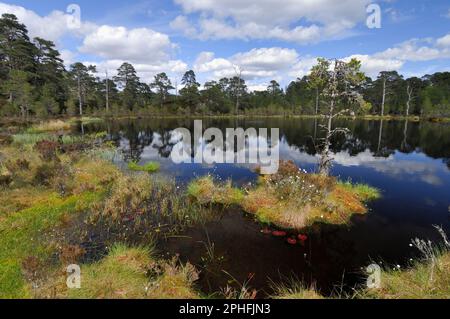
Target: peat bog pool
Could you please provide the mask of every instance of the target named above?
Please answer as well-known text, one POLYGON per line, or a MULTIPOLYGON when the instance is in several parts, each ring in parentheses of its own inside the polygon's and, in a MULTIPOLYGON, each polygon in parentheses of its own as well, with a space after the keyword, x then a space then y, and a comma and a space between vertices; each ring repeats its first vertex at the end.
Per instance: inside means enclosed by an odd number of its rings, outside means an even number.
MULTIPOLYGON (((409 245, 412 238, 439 240, 439 235, 432 225, 439 225, 450 234, 450 123, 393 121, 337 120, 334 125, 349 128, 351 133, 346 136, 337 136, 332 143, 334 162, 331 174, 343 180, 366 183, 381 190, 382 198, 370 204, 370 213, 363 216, 354 216, 351 226, 315 226, 304 231, 310 235, 304 246, 290 246, 282 239, 261 233, 262 226, 235 208, 219 212, 216 220, 206 223, 203 227, 189 229, 179 236, 168 239, 158 245, 160 251, 170 255, 179 255, 181 260, 190 262, 202 269, 199 283, 204 293, 212 293, 233 282, 246 283, 250 287, 258 290, 261 296, 271 294, 271 281, 278 282, 293 278, 302 280, 306 286, 312 284, 325 295, 347 291, 364 280, 364 268, 373 262, 380 264, 406 266, 410 259, 417 257, 417 251, 409 245), (205 267, 205 254, 207 247, 214 250, 214 257, 205 267)), ((193 119, 162 119, 158 118, 114 121, 91 124, 78 129, 86 133, 106 131, 108 139, 118 146, 124 161, 136 161, 142 164, 151 161, 158 161, 161 165, 160 174, 171 176, 181 183, 186 183, 197 177, 210 174, 223 180, 230 179, 238 185, 255 182, 257 175, 250 165, 217 164, 213 165, 191 164, 174 164, 169 156, 177 140, 173 133, 174 129, 182 127, 193 131, 193 119)), ((203 120, 203 127, 216 127, 225 132, 225 128, 280 128, 280 159, 294 161, 300 168, 315 172, 318 160, 315 146, 321 137, 320 120, 310 119, 209 119, 203 120)), ((117 165, 125 165, 121 160, 117 165)))

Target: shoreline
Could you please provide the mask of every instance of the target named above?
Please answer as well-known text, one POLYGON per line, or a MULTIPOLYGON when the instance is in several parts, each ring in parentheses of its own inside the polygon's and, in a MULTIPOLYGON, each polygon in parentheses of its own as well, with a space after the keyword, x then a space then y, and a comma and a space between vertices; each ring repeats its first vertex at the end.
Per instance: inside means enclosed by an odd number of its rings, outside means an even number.
MULTIPOLYGON (((80 117, 72 116, 61 116, 46 118, 31 118, 25 120, 19 117, 5 117, 0 119, 0 126, 13 124, 14 125, 23 125, 49 121, 54 120, 60 120, 70 122, 78 122, 82 121, 86 124, 108 120, 135 120, 151 118, 166 119, 251 119, 325 119, 325 115, 285 115, 281 114, 277 115, 251 115, 247 114, 239 115, 209 115, 205 114, 185 115, 143 114, 145 115, 120 115, 116 116, 112 115, 97 115, 80 117)), ((343 116, 335 117, 338 119, 372 121, 403 121, 407 120, 411 122, 420 122, 443 123, 450 122, 450 117, 430 117, 410 116, 388 115, 384 116, 374 115, 366 115, 364 116, 343 116)))

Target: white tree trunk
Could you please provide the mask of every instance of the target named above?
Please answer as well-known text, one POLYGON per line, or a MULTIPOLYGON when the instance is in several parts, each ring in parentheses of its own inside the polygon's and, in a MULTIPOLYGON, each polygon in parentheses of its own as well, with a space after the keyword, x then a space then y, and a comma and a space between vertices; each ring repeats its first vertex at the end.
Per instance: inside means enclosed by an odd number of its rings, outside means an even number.
POLYGON ((82 100, 81 83, 80 77, 78 74, 78 90, 79 106, 79 113, 81 117, 83 114, 83 105, 82 100))
POLYGON ((407 93, 408 97, 406 111, 406 117, 410 116, 409 115, 410 109, 410 105, 412 100, 413 90, 409 83, 407 86, 407 93))
POLYGON ((386 95, 386 79, 384 79, 383 82, 383 90, 382 97, 381 112, 381 116, 384 116, 385 103, 386 95))

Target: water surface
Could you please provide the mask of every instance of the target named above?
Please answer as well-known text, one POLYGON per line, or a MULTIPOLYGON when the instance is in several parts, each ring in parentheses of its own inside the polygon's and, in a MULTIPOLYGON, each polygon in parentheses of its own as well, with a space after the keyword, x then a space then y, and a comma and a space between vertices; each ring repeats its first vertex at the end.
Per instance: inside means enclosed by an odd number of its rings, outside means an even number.
MULTIPOLYGON (((440 225, 450 234, 450 123, 441 123, 393 121, 338 120, 334 125, 349 128, 351 132, 346 136, 337 136, 332 143, 334 163, 331 173, 343 180, 366 183, 381 189, 383 197, 370 205, 370 214, 355 217, 351 226, 317 227, 306 230, 311 238, 305 247, 287 245, 284 241, 261 233, 261 227, 249 217, 238 211, 232 210, 221 214, 218 220, 207 224, 204 228, 187 230, 183 238, 170 239, 161 245, 161 249, 180 256, 184 260, 201 266, 205 252, 205 242, 214 243, 217 256, 223 256, 219 266, 202 271, 200 286, 206 292, 213 292, 235 280, 241 282, 248 280, 250 285, 265 294, 271 294, 269 279, 276 282, 284 278, 293 277, 303 280, 306 284, 313 283, 324 293, 330 293, 343 286, 347 288, 362 281, 361 269, 374 261, 384 265, 406 265, 411 258, 417 258, 417 253, 409 244, 413 237, 439 239, 433 225, 440 225)), ((170 152, 177 141, 173 133, 174 128, 184 127, 193 131, 193 119, 140 119, 109 122, 87 126, 84 131, 105 131, 123 153, 125 161, 134 160, 142 164, 151 161, 161 162, 161 173, 175 178, 182 183, 186 183, 195 177, 210 174, 222 179, 232 179, 233 183, 240 185, 254 181, 256 176, 250 164, 218 164, 214 165, 192 164, 174 164, 170 157, 170 152)), ((319 119, 208 119, 203 121, 203 127, 234 128, 280 128, 280 158, 293 161, 302 168, 312 172, 317 169, 317 146, 322 136, 319 119)))

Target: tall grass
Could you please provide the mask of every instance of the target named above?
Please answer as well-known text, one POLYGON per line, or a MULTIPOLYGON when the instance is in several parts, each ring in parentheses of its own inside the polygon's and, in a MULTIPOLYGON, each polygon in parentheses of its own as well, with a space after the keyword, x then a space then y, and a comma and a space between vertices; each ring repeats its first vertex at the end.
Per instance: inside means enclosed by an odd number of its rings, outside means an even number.
POLYGON ((54 131, 59 131, 70 130, 72 126, 71 127, 71 123, 60 120, 50 120, 52 121, 42 122, 33 126, 27 130, 27 133, 38 133, 54 131))
POLYGON ((21 134, 17 134, 13 135, 13 143, 19 145, 33 145, 44 140, 55 141, 57 141, 57 136, 52 134, 46 133, 19 133, 21 134))
POLYGON ((409 269, 401 270, 397 268, 391 269, 383 269, 381 276, 381 287, 378 289, 367 289, 357 294, 358 297, 365 298, 396 299, 448 299, 450 295, 450 243, 442 228, 435 226, 439 232, 443 239, 443 245, 439 246, 435 246, 431 241, 419 239, 412 240, 411 246, 415 247, 422 253, 422 258, 411 263, 409 269))
POLYGON ((314 286, 307 288, 299 279, 291 279, 286 282, 280 283, 271 282, 271 287, 273 291, 272 298, 277 299, 324 299, 324 297, 319 294, 314 286))

